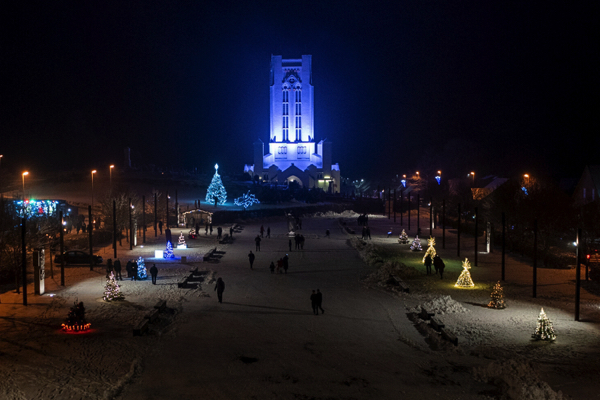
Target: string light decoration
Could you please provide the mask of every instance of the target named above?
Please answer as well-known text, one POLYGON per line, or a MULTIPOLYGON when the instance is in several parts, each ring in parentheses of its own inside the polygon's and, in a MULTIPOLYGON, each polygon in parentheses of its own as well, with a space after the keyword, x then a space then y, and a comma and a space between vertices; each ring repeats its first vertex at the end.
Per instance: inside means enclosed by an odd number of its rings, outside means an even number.
POLYGON ((140 256, 137 261, 137 275, 138 275, 137 279, 142 280, 147 279, 148 275, 147 274, 147 270, 145 266, 145 262, 143 258, 140 256))
POLYGON ((398 238, 399 243, 404 244, 406 244, 408 241, 408 236, 404 229, 403 229, 400 235, 399 236, 399 240, 398 238))
POLYGON ((103 300, 107 302, 118 300, 123 300, 124 296, 115 278, 113 270, 111 272, 105 286, 103 300))
POLYGON ((70 310, 66 319, 65 323, 62 324, 62 330, 70 333, 81 332, 89 330, 91 327, 91 323, 88 323, 85 318, 85 310, 83 302, 79 302, 75 301, 73 306, 70 310))
POLYGON ((241 197, 234 199, 234 204, 237 206, 241 206, 245 209, 246 209, 254 204, 258 204, 261 202, 257 199, 256 199, 255 195, 250 193, 250 189, 247 193, 242 195, 241 197))
POLYGON ((163 253, 163 258, 167 259, 171 258, 175 258, 173 251, 173 247, 170 241, 167 241, 167 244, 166 249, 163 253))
POLYGON ((410 247, 410 250, 415 251, 422 251, 421 243, 420 240, 417 235, 413 241, 410 247))
POLYGON ((542 307, 538 319, 537 326, 535 331, 532 335, 532 338, 539 340, 545 340, 552 341, 556 340, 556 334, 554 330, 552 322, 548 318, 546 314, 542 307))
POLYGON ((432 261, 436 254, 436 251, 434 247, 436 243, 435 240, 435 238, 431 237, 428 240, 427 238, 428 245, 428 249, 427 249, 422 261, 424 263, 425 263, 425 258, 426 260, 427 256, 430 256, 432 261))
POLYGON ((206 198, 205 199, 207 203, 215 203, 216 198, 218 205, 225 205, 227 197, 227 193, 222 183, 221 177, 218 173, 218 164, 215 164, 215 173, 209 186, 207 190, 206 198))
POLYGON ((462 264, 463 264, 463 270, 458 278, 457 283, 456 281, 455 287, 464 288, 471 288, 475 286, 471 277, 469 270, 471 268, 470 263, 466 257, 465 259, 462 264))
POLYGON ((503 296, 503 289, 500 284, 499 280, 494 286, 494 287, 490 295, 491 299, 487 306, 490 308, 499 309, 503 309, 506 307, 503 296))
POLYGON ((177 248, 180 249, 186 249, 187 247, 183 233, 181 231, 178 241, 177 248))

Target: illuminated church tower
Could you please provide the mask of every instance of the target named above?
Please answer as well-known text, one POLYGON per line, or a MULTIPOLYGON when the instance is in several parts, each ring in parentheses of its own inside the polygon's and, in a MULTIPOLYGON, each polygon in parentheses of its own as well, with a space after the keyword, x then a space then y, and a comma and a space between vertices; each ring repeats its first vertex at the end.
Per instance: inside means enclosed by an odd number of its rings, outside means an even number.
POLYGON ((338 164, 332 164, 332 143, 326 140, 315 143, 314 122, 314 92, 312 81, 312 55, 303 55, 301 59, 284 59, 280 56, 271 56, 270 85, 270 120, 269 153, 264 155, 264 143, 259 139, 254 144, 254 165, 246 165, 244 170, 254 176, 258 176, 259 181, 277 184, 284 184, 294 181, 307 188, 321 188, 327 192, 336 193, 340 192, 340 173, 338 164))

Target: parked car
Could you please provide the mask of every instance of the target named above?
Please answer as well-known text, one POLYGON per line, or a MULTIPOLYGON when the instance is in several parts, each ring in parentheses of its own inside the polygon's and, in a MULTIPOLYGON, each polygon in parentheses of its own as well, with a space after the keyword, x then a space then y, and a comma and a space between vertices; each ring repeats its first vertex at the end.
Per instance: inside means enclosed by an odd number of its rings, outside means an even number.
MULTIPOLYGON (((78 250, 71 250, 64 253, 65 264, 89 264, 90 260, 90 256, 89 252, 86 252, 78 250)), ((101 264, 103 260, 101 256, 97 255, 93 255, 93 261, 94 265, 101 264)), ((60 263, 62 259, 62 255, 56 255, 54 259, 55 263, 60 263)))

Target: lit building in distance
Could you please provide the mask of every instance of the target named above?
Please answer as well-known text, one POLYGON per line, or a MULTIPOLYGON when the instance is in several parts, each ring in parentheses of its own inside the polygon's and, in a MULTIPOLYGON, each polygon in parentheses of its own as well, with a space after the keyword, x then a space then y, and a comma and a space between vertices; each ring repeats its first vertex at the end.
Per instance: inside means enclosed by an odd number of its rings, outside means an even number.
POLYGON ((331 193, 340 193, 340 172, 338 164, 332 164, 332 143, 326 140, 315 142, 314 121, 314 92, 312 81, 312 55, 303 55, 301 59, 284 59, 280 56, 271 56, 270 85, 270 122, 269 153, 265 155, 264 142, 259 139, 254 143, 254 165, 246 165, 244 170, 254 177, 257 176, 259 181, 277 184, 288 184, 294 181, 307 188, 320 188, 331 193))

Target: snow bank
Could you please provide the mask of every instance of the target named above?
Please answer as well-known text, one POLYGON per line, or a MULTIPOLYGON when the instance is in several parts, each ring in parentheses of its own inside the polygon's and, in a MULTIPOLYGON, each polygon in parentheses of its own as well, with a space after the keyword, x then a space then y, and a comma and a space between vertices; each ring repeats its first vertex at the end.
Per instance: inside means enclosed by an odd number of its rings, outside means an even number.
POLYGON ((485 366, 474 368, 473 375, 476 380, 492 384, 500 388, 502 392, 501 400, 562 400, 567 398, 563 396, 561 391, 556 392, 545 382, 541 380, 530 363, 511 359, 500 361, 494 361, 485 366))
POLYGON ((464 313, 470 311, 467 309, 458 302, 452 299, 449 295, 442 296, 437 297, 425 303, 419 305, 412 309, 411 312, 419 313, 421 311, 421 307, 425 307, 428 311, 433 312, 440 315, 458 313, 464 313))

